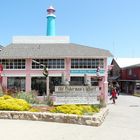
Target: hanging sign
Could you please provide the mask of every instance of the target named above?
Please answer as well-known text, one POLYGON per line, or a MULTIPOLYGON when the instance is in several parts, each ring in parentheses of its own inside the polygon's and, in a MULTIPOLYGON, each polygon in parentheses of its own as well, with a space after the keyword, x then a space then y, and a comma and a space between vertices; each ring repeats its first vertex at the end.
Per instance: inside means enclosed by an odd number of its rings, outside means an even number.
POLYGON ((86 70, 80 69, 76 70, 72 69, 74 70, 70 70, 70 74, 88 74, 97 75, 97 71, 100 75, 104 75, 105 74, 105 70, 103 69, 98 69, 86 70))

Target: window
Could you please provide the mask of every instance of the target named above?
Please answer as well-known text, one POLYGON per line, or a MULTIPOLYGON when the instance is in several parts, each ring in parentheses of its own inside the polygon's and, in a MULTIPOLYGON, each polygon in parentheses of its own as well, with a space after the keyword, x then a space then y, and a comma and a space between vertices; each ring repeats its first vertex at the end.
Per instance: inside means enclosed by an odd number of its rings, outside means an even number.
POLYGON ((70 84, 73 85, 84 85, 84 77, 71 77, 70 84))
POLYGON ((64 59, 34 59, 35 61, 40 63, 40 64, 33 62, 32 63, 32 69, 43 69, 43 66, 39 65, 42 64, 46 66, 50 69, 64 69, 65 68, 64 59))
POLYGON ((31 80, 31 89, 36 91, 38 94, 38 96, 42 96, 46 94, 46 78, 44 77, 32 77, 31 80))
POLYGON ((0 64, 2 64, 4 69, 25 69, 25 59, 0 59, 0 64))
POLYGON ((7 82, 7 88, 16 92, 19 91, 25 91, 25 77, 8 77, 7 82))
POLYGON ((132 75, 132 69, 130 69, 129 68, 128 73, 129 76, 132 75))
POLYGON ((89 69, 98 68, 96 67, 100 66, 100 68, 104 68, 104 60, 102 59, 71 59, 71 68, 74 69, 80 69, 78 68, 82 69, 81 68, 85 69, 89 69))
POLYGON ((49 82, 50 94, 54 94, 53 93, 55 90, 55 86, 60 86, 62 82, 62 78, 60 77, 49 77, 49 82))
POLYGON ((140 90, 140 83, 136 83, 136 90, 140 90))
POLYGON ((91 85, 94 86, 99 86, 99 83, 97 79, 93 78, 91 78, 91 85))

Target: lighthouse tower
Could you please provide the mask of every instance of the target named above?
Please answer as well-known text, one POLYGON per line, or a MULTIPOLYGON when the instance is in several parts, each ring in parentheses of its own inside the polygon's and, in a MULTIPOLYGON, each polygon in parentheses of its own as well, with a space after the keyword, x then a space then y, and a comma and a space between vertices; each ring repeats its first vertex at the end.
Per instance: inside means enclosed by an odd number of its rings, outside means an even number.
POLYGON ((53 14, 55 13, 55 9, 51 6, 47 9, 48 14, 47 17, 47 31, 46 35, 49 36, 55 36, 55 20, 56 16, 53 14))

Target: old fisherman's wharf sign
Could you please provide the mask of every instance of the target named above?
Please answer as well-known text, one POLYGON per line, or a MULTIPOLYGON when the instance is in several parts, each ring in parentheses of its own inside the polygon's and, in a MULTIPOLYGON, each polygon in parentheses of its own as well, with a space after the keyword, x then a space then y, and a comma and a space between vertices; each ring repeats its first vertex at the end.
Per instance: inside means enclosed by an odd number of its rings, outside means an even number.
POLYGON ((99 87, 97 86, 56 86, 55 88, 55 92, 53 93, 54 101, 54 105, 69 104, 99 104, 99 100, 98 102, 97 97, 99 94, 99 87))

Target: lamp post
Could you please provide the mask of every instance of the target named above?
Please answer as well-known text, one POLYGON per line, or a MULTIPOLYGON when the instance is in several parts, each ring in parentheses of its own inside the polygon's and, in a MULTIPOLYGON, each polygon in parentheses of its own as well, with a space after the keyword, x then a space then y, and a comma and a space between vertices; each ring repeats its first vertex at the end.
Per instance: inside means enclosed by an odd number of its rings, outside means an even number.
POLYGON ((48 67, 44 66, 44 69, 43 74, 46 78, 47 83, 46 84, 46 95, 49 96, 49 80, 48 71, 48 67))
POLYGON ((1 63, 0 65, 0 86, 2 86, 2 78, 1 74, 3 70, 3 67, 1 63))
POLYGON ((42 64, 39 62, 33 59, 32 61, 35 63, 39 64, 39 65, 43 66, 43 70, 44 68, 43 73, 43 74, 46 78, 46 95, 49 96, 49 80, 48 67, 46 65, 42 64))

